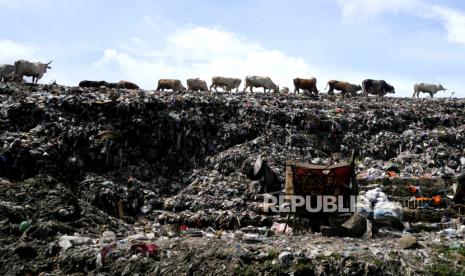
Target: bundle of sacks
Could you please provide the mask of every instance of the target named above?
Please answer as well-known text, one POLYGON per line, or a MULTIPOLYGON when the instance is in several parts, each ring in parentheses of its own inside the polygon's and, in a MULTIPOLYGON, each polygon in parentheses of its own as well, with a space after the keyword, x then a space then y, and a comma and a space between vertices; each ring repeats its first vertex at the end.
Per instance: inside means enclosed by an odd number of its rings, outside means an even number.
POLYGON ((403 230, 404 226, 403 227, 402 220, 403 214, 402 207, 399 203, 395 202, 390 202, 388 198, 384 192, 382 192, 380 188, 376 188, 368 191, 364 194, 359 195, 357 200, 356 207, 357 211, 369 219, 373 221, 373 226, 372 230, 375 234, 379 228, 386 227, 390 227, 399 230, 403 230))

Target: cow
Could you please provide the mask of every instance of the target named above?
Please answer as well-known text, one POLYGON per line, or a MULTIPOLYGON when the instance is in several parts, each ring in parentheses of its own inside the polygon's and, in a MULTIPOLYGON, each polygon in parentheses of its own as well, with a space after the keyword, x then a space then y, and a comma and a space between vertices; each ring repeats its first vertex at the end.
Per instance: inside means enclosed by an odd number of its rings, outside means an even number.
POLYGON ((186 89, 182 84, 180 80, 176 79, 161 79, 158 81, 158 85, 156 91, 164 91, 164 89, 172 89, 172 91, 186 91, 186 89))
POLYGON ((362 87, 363 95, 367 96, 370 94, 377 95, 381 97, 382 97, 388 93, 393 93, 394 95, 395 91, 394 87, 383 80, 379 80, 367 79, 362 82, 362 87))
POLYGON ((445 92, 446 89, 440 84, 437 85, 433 84, 424 83, 414 84, 414 88, 413 99, 416 95, 418 99, 419 97, 419 93, 421 92, 425 93, 429 93, 431 98, 433 98, 433 95, 439 91, 443 90, 445 92))
POLYGON ((330 82, 329 80, 325 89, 329 86, 328 94, 334 95, 334 90, 338 90, 341 91, 342 95, 348 94, 352 96, 356 96, 358 91, 362 90, 361 86, 359 85, 352 84, 344 81, 330 80, 330 82))
POLYGON ((242 80, 237 78, 229 78, 225 77, 215 76, 216 77, 212 77, 212 83, 210 87, 210 90, 215 89, 215 92, 218 92, 216 87, 221 87, 226 91, 231 92, 231 90, 235 88, 237 93, 242 80))
POLYGON ((0 65, 0 82, 3 82, 12 81, 14 76, 14 67, 13 65, 3 64, 5 65, 0 65))
POLYGON ((128 81, 122 80, 120 80, 117 85, 118 88, 126 89, 135 90, 139 89, 139 86, 136 84, 128 81))
POLYGON ((318 94, 317 85, 316 87, 317 81, 318 80, 314 77, 313 77, 309 79, 297 78, 296 77, 293 81, 295 89, 294 88, 294 93, 300 93, 300 89, 313 93, 316 95, 318 94))
POLYGON ((275 93, 279 93, 279 86, 278 86, 272 81, 270 77, 258 76, 247 76, 246 75, 244 93, 250 86, 250 90, 253 94, 253 87, 263 87, 264 89, 264 93, 268 90, 270 93, 272 89, 275 93))
POLYGON ((191 78, 187 80, 187 83, 188 91, 199 91, 208 92, 209 90, 207 85, 205 81, 198 78, 191 78))
POLYGON ((22 80, 23 76, 27 76, 32 77, 32 83, 33 83, 37 84, 38 80, 46 73, 47 69, 51 69, 50 65, 52 61, 48 63, 36 62, 31 62, 24 60, 17 60, 14 64, 14 79, 18 82, 22 80))
POLYGON ((108 87, 109 85, 109 83, 105 81, 96 81, 84 80, 79 83, 79 87, 88 88, 93 88, 108 87))

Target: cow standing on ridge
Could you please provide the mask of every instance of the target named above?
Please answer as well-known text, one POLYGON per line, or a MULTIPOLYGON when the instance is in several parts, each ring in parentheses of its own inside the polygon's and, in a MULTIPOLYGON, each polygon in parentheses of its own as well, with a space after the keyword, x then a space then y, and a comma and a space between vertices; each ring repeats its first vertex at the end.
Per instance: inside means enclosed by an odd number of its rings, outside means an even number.
POLYGON ((253 87, 262 87, 264 88, 264 92, 265 94, 267 90, 267 88, 270 93, 272 89, 275 93, 279 93, 279 86, 278 86, 272 81, 270 77, 254 76, 247 76, 245 80, 245 84, 244 93, 250 86, 250 90, 253 94, 253 87))
POLYGON ((414 88, 413 99, 416 95, 418 99, 419 97, 419 93, 421 92, 425 93, 429 93, 431 98, 433 98, 434 94, 442 90, 445 92, 446 89, 440 84, 439 85, 424 83, 414 84, 414 88))
POLYGON ((14 63, 14 78, 17 82, 21 82, 24 76, 32 77, 32 83, 33 83, 37 84, 38 80, 47 72, 47 69, 51 69, 50 65, 52 61, 48 63, 36 62, 31 62, 24 60, 19 60, 14 63))
POLYGON ((156 91, 164 91, 164 89, 170 89, 174 92, 175 91, 186 91, 186 89, 182 84, 180 80, 176 79, 160 79, 158 82, 158 87, 157 85, 156 91))
POLYGON ((198 78, 191 78, 187 80, 187 83, 188 91, 199 91, 208 92, 209 90, 205 81, 198 78))
POLYGON ((310 93, 315 93, 313 94, 318 95, 317 84, 317 79, 314 77, 313 77, 309 79, 297 78, 296 77, 293 81, 295 89, 294 88, 294 93, 300 93, 300 89, 301 89, 310 93))
POLYGON ((328 94, 334 95, 334 90, 340 90, 342 95, 344 96, 348 94, 352 96, 356 96, 358 91, 362 90, 361 86, 359 85, 352 84, 344 81, 343 81, 332 80, 328 81, 327 87, 329 86, 328 94))
POLYGON ((215 76, 216 77, 212 77, 212 83, 210 87, 211 91, 213 87, 216 93, 217 91, 217 87, 221 87, 226 91, 231 92, 231 90, 235 88, 237 93, 242 80, 237 78, 231 78, 215 76))
POLYGON ((383 80, 379 80, 367 79, 362 82, 362 86, 363 94, 364 95, 368 97, 369 94, 377 95, 381 97, 383 97, 385 94, 390 93, 394 94, 396 92, 395 91, 394 87, 383 80))

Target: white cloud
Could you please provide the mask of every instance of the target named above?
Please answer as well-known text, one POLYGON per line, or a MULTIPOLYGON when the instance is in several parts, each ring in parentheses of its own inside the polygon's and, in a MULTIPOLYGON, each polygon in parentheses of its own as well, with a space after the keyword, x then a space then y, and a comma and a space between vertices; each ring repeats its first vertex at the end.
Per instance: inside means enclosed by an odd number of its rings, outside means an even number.
POLYGON ((431 20, 439 20, 444 27, 447 33, 447 38, 451 41, 457 43, 465 44, 465 13, 458 10, 452 9, 443 5, 439 5, 433 6, 422 0, 337 0, 337 1, 341 7, 344 19, 348 21, 373 18, 378 15, 387 12, 403 12, 418 17, 431 20))
POLYGON ((212 28, 198 27, 191 27, 179 29, 167 38, 165 46, 161 50, 155 51, 149 49, 144 53, 130 53, 115 49, 107 49, 99 61, 94 64, 99 70, 106 71, 105 75, 115 80, 119 78, 128 78, 138 83, 144 88, 153 89, 156 85, 156 81, 161 78, 177 78, 183 81, 191 77, 200 77, 210 82, 212 76, 219 75, 243 78, 247 75, 268 75, 278 84, 290 87, 293 78, 301 75, 306 76, 310 75, 310 67, 303 59, 296 57, 291 57, 279 51, 267 49, 259 44, 239 37, 232 33, 212 28), (114 73, 115 66, 120 69, 118 73, 114 73))
POLYGON ((13 64, 15 60, 22 59, 28 59, 32 60, 36 59, 37 50, 33 47, 25 44, 21 44, 10 40, 0 40, 0 64, 13 64))
POLYGON ((448 34, 448 39, 451 41, 463 44, 465 44, 465 13, 447 7, 441 6, 434 6, 433 9, 434 13, 439 16, 448 34))
POLYGON ((416 9, 423 6, 423 3, 419 0, 338 0, 339 5, 341 6, 343 15, 346 20, 363 19, 372 18, 375 16, 387 11, 391 12, 408 11, 416 9))

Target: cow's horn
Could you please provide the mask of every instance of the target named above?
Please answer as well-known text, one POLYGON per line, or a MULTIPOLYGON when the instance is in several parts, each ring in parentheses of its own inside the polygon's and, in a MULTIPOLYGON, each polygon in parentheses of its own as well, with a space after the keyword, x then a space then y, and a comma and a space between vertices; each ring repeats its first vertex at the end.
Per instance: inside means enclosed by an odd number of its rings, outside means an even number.
POLYGON ((48 65, 52 63, 52 59, 49 63, 46 64, 48 65))

